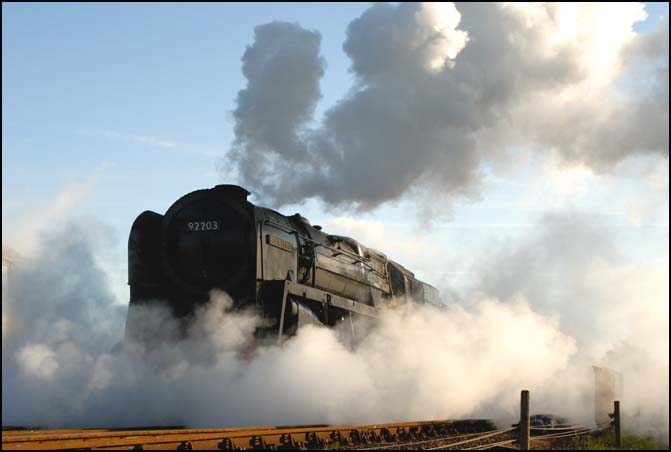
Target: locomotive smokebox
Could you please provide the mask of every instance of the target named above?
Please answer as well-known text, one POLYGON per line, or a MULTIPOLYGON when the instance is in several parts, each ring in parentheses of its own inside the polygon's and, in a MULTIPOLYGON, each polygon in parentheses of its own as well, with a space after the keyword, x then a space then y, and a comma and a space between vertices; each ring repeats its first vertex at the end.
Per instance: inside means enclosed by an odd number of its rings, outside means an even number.
POLYGON ((186 195, 173 204, 165 214, 162 227, 162 243, 164 270, 168 276, 186 291, 194 293, 206 293, 213 288, 228 290, 233 289, 241 283, 245 276, 253 272, 255 250, 252 206, 245 200, 250 193, 241 187, 232 185, 220 185, 211 189, 199 190, 186 195))

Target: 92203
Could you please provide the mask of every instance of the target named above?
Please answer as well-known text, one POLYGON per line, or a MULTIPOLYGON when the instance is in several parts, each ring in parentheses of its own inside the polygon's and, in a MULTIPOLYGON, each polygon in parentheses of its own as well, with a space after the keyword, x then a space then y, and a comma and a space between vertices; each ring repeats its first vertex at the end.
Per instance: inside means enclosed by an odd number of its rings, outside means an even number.
POLYGON ((218 221, 201 221, 199 222, 188 222, 187 227, 189 231, 203 231, 218 230, 218 221))

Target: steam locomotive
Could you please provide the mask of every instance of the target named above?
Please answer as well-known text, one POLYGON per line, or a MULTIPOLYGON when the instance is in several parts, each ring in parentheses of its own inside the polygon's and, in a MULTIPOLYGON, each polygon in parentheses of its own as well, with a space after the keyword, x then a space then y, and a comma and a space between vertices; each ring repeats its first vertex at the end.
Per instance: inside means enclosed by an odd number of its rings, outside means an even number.
POLYGON ((263 333, 282 337, 294 334, 304 324, 336 325, 349 322, 354 332, 354 318, 376 318, 381 307, 411 302, 440 305, 438 289, 416 279, 413 273, 376 250, 364 246, 352 238, 328 234, 299 214, 285 216, 270 209, 253 205, 246 199, 251 193, 237 185, 218 185, 212 188, 194 191, 177 200, 163 215, 150 211, 142 212, 133 223, 129 237, 128 260, 130 302, 126 328, 126 336, 142 329, 142 325, 132 324, 131 319, 137 306, 158 300, 171 308, 174 317, 188 319, 197 306, 206 302, 212 289, 222 289, 234 299, 234 308, 256 307, 266 320, 263 333))

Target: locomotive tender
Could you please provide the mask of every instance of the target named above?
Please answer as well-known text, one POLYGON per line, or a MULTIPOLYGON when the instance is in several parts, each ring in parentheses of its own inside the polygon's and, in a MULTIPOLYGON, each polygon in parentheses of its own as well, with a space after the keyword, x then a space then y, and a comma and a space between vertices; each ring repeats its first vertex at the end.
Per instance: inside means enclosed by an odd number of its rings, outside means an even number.
POLYGON ((167 304, 177 318, 188 318, 196 307, 206 302, 212 289, 221 289, 233 297, 235 309, 254 305, 268 321, 264 332, 282 336, 294 334, 302 325, 311 323, 332 326, 348 322, 354 335, 353 317, 376 318, 379 308, 409 302, 427 303, 440 306, 437 289, 416 279, 413 273, 380 252, 364 246, 352 238, 328 234, 298 214, 286 216, 270 209, 256 206, 248 201, 249 191, 235 185, 218 185, 213 188, 194 191, 177 200, 163 215, 148 210, 140 214, 132 225, 128 245, 130 300, 126 334, 132 334, 143 327, 131 322, 134 308, 155 299, 167 304))

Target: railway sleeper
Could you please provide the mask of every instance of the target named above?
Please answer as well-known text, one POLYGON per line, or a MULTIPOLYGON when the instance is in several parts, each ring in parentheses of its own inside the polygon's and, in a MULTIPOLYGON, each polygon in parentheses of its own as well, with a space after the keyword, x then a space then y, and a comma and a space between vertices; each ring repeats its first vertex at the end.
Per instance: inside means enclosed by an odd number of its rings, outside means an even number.
POLYGON ((235 450, 235 448, 231 439, 232 438, 223 438, 222 441, 217 444, 217 448, 220 450, 235 450))
POLYGON ((370 443, 376 443, 380 442, 379 440, 379 436, 377 435, 376 434, 375 430, 370 430, 367 432, 367 436, 370 443))
POLYGON ((362 443, 362 438, 359 431, 357 430, 351 430, 349 434, 349 442, 352 446, 361 445, 362 443))
POLYGON ((297 444, 295 443, 291 434, 282 434, 279 440, 279 446, 276 448, 279 450, 294 450, 298 448, 297 444))
POLYGON ((325 445, 325 441, 319 438, 315 432, 307 432, 305 435, 305 444, 308 449, 322 449, 325 445))
POLYGON ((266 445, 263 436, 253 436, 249 441, 250 448, 253 450, 264 450, 266 449, 266 445))
POLYGON ((396 428, 396 438, 400 441, 406 441, 407 439, 407 433, 404 427, 402 427, 400 426, 396 428))
POLYGON ((332 431, 329 438, 331 442, 337 442, 342 445, 343 439, 341 432, 339 430, 335 430, 333 431, 332 431))
POLYGON ((384 442, 394 442, 395 440, 394 435, 386 428, 382 428, 380 432, 380 435, 384 442))

